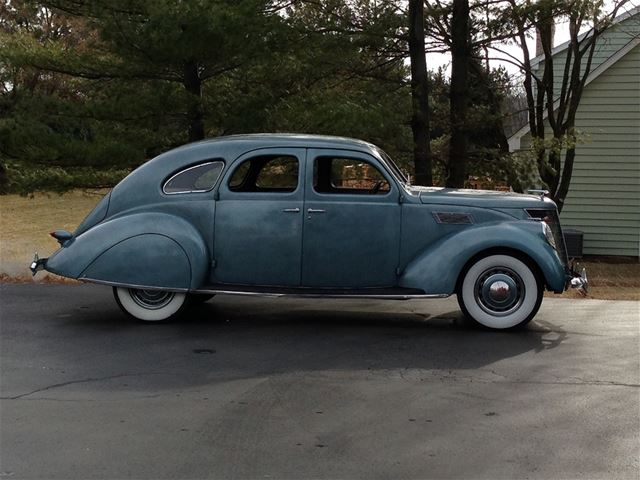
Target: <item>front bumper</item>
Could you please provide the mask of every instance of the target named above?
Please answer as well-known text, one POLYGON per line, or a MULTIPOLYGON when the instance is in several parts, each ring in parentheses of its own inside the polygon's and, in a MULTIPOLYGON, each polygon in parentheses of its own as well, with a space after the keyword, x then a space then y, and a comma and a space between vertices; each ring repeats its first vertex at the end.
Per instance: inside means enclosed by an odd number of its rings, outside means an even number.
POLYGON ((570 270, 571 276, 569 281, 569 285, 571 288, 578 289, 579 292, 586 294, 588 290, 588 280, 586 270, 583 266, 579 274, 572 265, 570 270))
POLYGON ((33 276, 35 276, 37 272, 44 269, 46 265, 48 258, 39 258, 37 251, 34 255, 34 258, 29 267, 31 271, 33 276))

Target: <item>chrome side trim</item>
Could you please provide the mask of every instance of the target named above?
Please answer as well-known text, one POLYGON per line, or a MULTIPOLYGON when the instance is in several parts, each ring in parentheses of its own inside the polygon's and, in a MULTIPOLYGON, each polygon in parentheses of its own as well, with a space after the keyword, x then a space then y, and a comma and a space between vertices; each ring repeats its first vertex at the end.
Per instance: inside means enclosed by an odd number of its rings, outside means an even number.
POLYGON ((400 300, 438 298, 447 298, 451 294, 432 294, 410 295, 372 295, 366 294, 360 295, 354 294, 342 295, 338 294, 302 293, 280 293, 258 292, 237 291, 208 289, 190 291, 197 294, 221 294, 241 296, 271 297, 274 298, 307 298, 311 299, 316 298, 347 299, 375 299, 400 300))
POLYGON ((132 284, 121 283, 89 278, 90 277, 81 277, 77 279, 84 282, 100 284, 110 286, 129 288, 145 290, 158 290, 175 292, 182 293, 188 293, 190 289, 180 288, 170 288, 132 284))
POLYGON ((451 294, 430 294, 408 295, 371 295, 367 294, 359 295, 355 294, 343 295, 336 294, 304 293, 278 293, 262 292, 240 291, 209 289, 198 289, 194 290, 174 288, 168 288, 113 282, 85 277, 82 277, 77 280, 89 283, 104 284, 102 285, 148 290, 159 290, 183 293, 204 294, 214 294, 242 296, 282 298, 305 298, 360 299, 402 300, 421 299, 447 298, 451 294))

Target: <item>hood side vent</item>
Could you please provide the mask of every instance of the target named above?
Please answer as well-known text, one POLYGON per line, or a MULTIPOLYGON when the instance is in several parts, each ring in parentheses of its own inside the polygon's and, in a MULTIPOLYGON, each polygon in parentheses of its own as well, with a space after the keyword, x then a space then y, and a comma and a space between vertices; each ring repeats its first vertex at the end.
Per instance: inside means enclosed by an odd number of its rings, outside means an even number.
POLYGON ((474 222, 472 215, 467 213, 445 212, 433 212, 434 217, 437 223, 444 224, 473 224, 474 222))

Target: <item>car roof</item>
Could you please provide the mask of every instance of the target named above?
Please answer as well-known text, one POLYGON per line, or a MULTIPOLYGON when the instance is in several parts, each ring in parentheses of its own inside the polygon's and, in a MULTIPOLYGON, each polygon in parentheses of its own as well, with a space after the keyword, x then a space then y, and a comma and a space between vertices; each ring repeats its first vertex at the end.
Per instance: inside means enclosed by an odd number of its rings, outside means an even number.
POLYGON ((352 138, 335 136, 308 134, 286 133, 257 133, 255 134, 246 134, 223 136, 204 140, 184 145, 173 150, 176 151, 187 149, 196 148, 200 149, 204 146, 220 147, 224 144, 236 144, 240 143, 249 148, 256 147, 295 147, 318 148, 343 148, 347 147, 365 150, 376 149, 375 145, 365 141, 352 138))
POLYGON ((115 187, 114 192, 124 192, 131 197, 137 194, 138 202, 151 201, 151 197, 159 190, 159 186, 168 176, 184 168, 207 159, 211 160, 221 158, 230 161, 245 153, 265 148, 317 148, 350 150, 376 154, 377 146, 361 140, 343 137, 303 134, 261 133, 259 134, 250 134, 223 136, 183 145, 163 153, 145 163, 132 172, 115 187), (152 196, 142 200, 144 192, 152 196))

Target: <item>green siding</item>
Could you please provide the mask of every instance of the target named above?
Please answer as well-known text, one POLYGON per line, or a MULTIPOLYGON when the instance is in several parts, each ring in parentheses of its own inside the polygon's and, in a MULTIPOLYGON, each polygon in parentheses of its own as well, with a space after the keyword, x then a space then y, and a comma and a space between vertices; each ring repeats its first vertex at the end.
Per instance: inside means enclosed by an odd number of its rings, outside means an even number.
MULTIPOLYGON (((584 254, 640 256, 640 46, 636 46, 586 86, 576 118, 576 126, 582 133, 582 139, 576 150, 576 157, 570 190, 561 217, 563 227, 580 229, 584 232, 584 254)), ((640 13, 635 15, 605 33, 603 44, 598 46, 593 68, 605 61, 630 41, 633 34, 640 35, 640 13)), ((520 146, 524 149, 530 148, 530 133, 521 138, 520 146)), ((564 54, 557 54, 558 61, 564 61, 564 54)))
POLYGON ((586 254, 623 255, 636 256, 640 255, 640 46, 636 46, 586 87, 581 102, 576 120, 576 127, 585 134, 585 143, 578 145, 571 187, 561 218, 564 226, 584 230, 584 245, 586 254), (617 101, 606 101, 613 98, 617 101))

